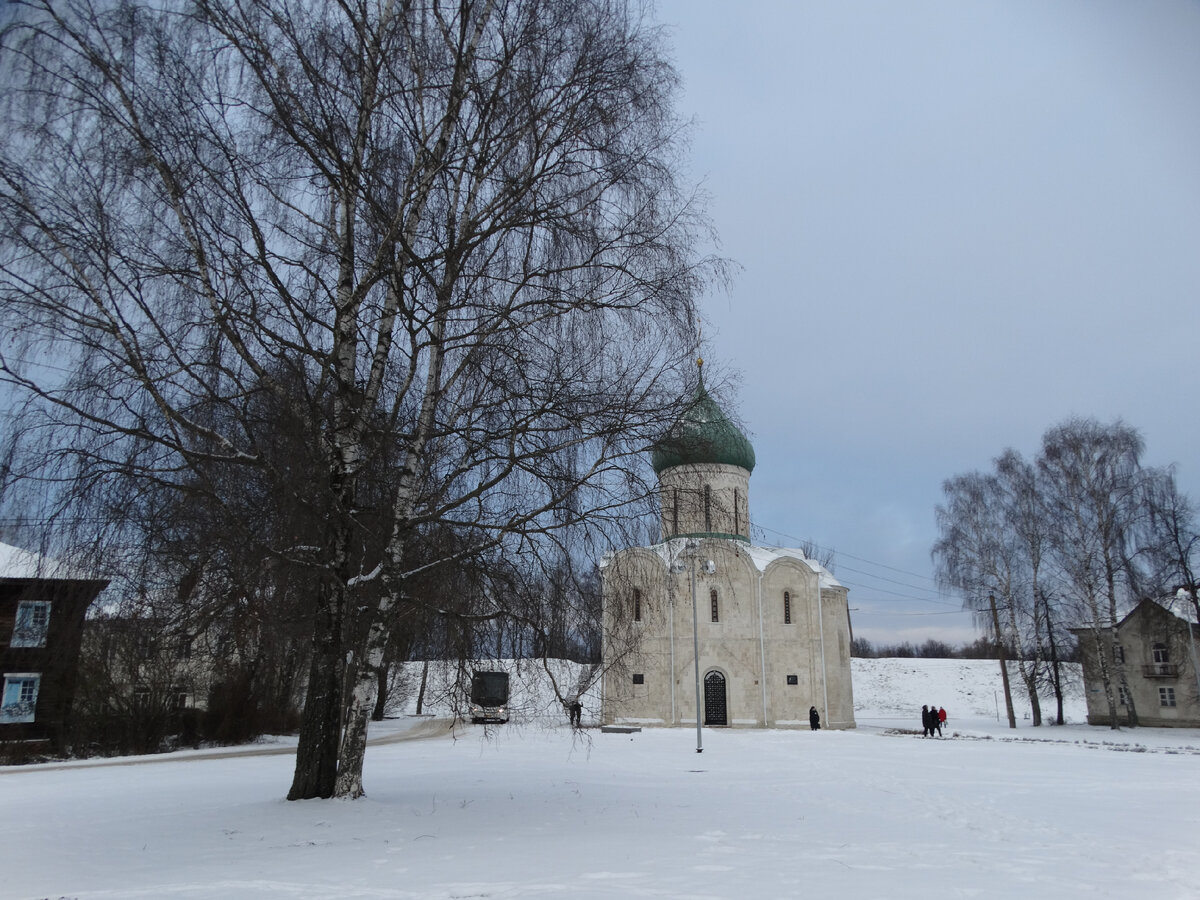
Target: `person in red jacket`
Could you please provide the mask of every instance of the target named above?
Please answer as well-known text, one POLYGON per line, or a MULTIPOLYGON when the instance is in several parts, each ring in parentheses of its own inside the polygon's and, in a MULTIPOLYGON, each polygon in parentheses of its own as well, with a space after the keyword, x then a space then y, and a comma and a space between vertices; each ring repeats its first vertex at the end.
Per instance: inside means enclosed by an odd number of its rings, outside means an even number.
POLYGON ((947 716, 945 709, 940 706, 937 711, 940 726, 943 728, 945 727, 947 716))

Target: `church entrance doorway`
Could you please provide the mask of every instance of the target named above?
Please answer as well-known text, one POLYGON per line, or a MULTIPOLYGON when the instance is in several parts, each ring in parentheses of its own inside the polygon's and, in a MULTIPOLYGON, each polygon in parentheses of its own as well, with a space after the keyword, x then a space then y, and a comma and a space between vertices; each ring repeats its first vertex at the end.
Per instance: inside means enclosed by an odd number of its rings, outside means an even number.
POLYGON ((704 679, 704 699, 705 725, 724 726, 728 724, 726 693, 726 679, 720 672, 712 671, 707 674, 704 679))

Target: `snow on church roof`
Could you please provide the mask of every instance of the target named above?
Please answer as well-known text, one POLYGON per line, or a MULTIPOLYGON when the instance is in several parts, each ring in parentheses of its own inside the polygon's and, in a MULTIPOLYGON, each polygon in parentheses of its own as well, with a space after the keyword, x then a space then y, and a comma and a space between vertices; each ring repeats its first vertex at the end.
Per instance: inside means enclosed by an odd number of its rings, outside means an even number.
MULTIPOLYGON (((843 587, 830 571, 814 560, 807 558, 803 551, 797 548, 781 548, 754 546, 741 541, 731 541, 736 547, 737 551, 746 555, 760 573, 764 572, 771 563, 781 559, 793 559, 801 562, 817 573, 821 590, 827 588, 843 587)), ((668 567, 683 551, 688 538, 677 537, 646 548, 659 556, 668 567)), ((601 562, 601 568, 605 567, 611 559, 611 555, 606 555, 601 562)), ((730 540, 725 538, 701 538, 702 541, 721 540, 730 540)))
POLYGON ((756 568, 761 572, 777 559, 788 558, 795 559, 803 562, 817 573, 819 578, 819 585, 822 589, 842 586, 829 570, 814 560, 807 558, 801 549, 795 548, 784 548, 762 547, 751 545, 745 545, 743 549, 755 564, 756 568))

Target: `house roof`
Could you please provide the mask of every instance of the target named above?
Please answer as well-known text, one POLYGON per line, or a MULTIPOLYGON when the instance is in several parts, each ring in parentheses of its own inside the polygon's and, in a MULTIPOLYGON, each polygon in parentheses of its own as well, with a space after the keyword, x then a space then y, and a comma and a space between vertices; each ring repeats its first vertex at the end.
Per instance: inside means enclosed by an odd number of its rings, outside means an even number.
MULTIPOLYGON (((1200 635, 1200 626, 1196 621, 1196 616, 1190 601, 1182 603, 1177 602, 1176 598, 1172 598, 1168 601, 1162 602, 1151 599, 1143 599, 1136 604, 1133 609, 1118 621, 1116 626, 1119 630, 1132 620, 1142 615, 1155 613, 1175 619, 1182 626, 1187 624, 1200 635)), ((1088 626, 1081 626, 1068 629, 1073 633, 1080 634, 1087 634, 1094 630, 1088 626)))
POLYGON ((98 581, 102 580, 74 568, 64 562, 47 557, 40 554, 0 542, 0 579, 16 579, 23 580, 34 579, 53 580, 98 581))

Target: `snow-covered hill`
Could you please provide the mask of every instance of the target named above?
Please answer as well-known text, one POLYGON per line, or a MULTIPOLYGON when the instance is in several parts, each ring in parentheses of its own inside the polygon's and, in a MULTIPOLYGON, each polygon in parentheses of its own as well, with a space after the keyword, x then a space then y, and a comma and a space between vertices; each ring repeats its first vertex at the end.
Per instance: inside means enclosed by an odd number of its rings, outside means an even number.
MULTIPOLYGON (((934 704, 946 708, 952 727, 1005 716, 999 664, 992 660, 888 658, 851 660, 856 719, 860 724, 899 727, 919 727, 921 705, 934 704)), ((581 690, 585 724, 599 721, 600 697, 595 668, 558 660, 507 660, 485 666, 506 669, 512 676, 514 713, 517 721, 556 723, 565 717, 559 697, 569 697, 581 690)), ((460 671, 452 664, 433 663, 429 667, 422 713, 450 715, 461 691, 453 690, 460 671)), ((1085 722, 1086 712, 1078 664, 1064 665, 1065 720, 1069 723, 1085 722)), ((392 714, 415 714, 422 664, 410 662, 398 683, 392 714)), ((1030 719, 1030 706, 1014 667, 1010 667, 1015 710, 1019 721, 1030 719)), ((1052 694, 1042 696, 1043 715, 1050 717, 1056 708, 1052 694)), ((804 700, 803 707, 821 699, 804 700)))
MULTIPOLYGON (((921 705, 934 704, 947 710, 951 726, 957 721, 1005 718, 1003 690, 999 662, 990 660, 884 658, 851 660, 856 720, 863 722, 903 720, 918 728, 921 705)), ((1064 717, 1067 723, 1086 722, 1086 708, 1082 685, 1081 667, 1077 664, 1063 665, 1064 697, 1064 717)), ((1019 720, 1030 720, 1030 705, 1015 667, 1009 664, 1015 714, 1019 720)), ((1040 697, 1043 715, 1049 718, 1057 708, 1052 692, 1044 692, 1040 697)))

